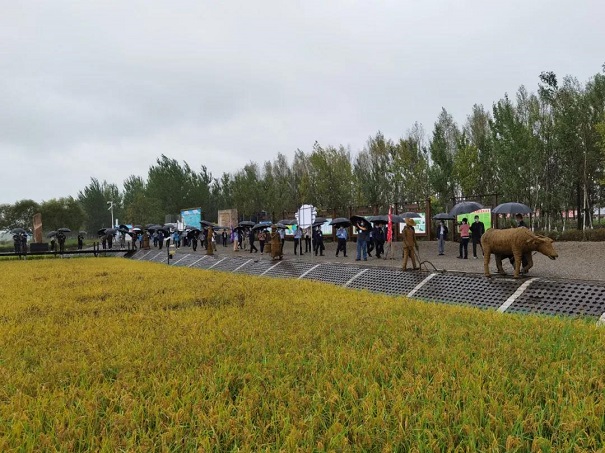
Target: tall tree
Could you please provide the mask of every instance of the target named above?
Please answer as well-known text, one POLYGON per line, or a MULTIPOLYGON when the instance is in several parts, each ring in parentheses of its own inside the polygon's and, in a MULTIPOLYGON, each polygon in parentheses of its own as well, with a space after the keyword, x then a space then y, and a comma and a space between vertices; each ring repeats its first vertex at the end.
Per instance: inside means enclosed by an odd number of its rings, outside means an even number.
POLYGON ((0 208, 0 229, 10 230, 14 228, 23 228, 29 231, 33 229, 33 216, 39 212, 40 208, 39 204, 33 200, 29 199, 23 199, 11 205, 9 204, 2 205, 0 208))
POLYGON ((352 181, 352 169, 350 157, 350 153, 343 147, 338 148, 331 147, 323 148, 316 142, 313 148, 313 151, 309 157, 309 174, 311 185, 311 202, 321 209, 329 210, 347 207, 351 205, 352 181))
POLYGON ((85 214, 80 203, 72 197, 53 199, 43 202, 40 206, 40 212, 42 216, 43 227, 46 231, 55 230, 59 228, 66 227, 76 232, 83 227, 85 220, 85 214))
POLYGON ((101 183, 95 178, 91 178, 91 183, 78 193, 78 199, 85 214, 86 227, 87 231, 96 231, 111 224, 111 214, 109 210, 108 202, 112 202, 114 206, 114 219, 119 219, 121 216, 121 195, 116 185, 104 181, 101 183))
POLYGON ((276 217, 281 217, 285 211, 294 211, 297 206, 295 181, 293 175, 293 171, 289 164, 285 154, 279 153, 273 163, 273 172, 275 188, 273 203, 269 205, 275 213, 276 217))
POLYGON ((441 202, 446 204, 459 193, 455 182, 453 178, 454 164, 454 159, 458 148, 459 132, 458 128, 451 115, 443 108, 436 123, 435 124, 432 139, 429 147, 431 160, 431 168, 429 174, 432 187, 437 194, 441 202))
POLYGON ((425 145, 425 135, 421 124, 415 123, 413 127, 409 130, 404 138, 401 138, 397 144, 391 147, 391 165, 389 186, 393 194, 393 199, 388 201, 407 202, 421 202, 430 196, 429 165, 429 160, 428 151, 425 145))
POLYGON ((353 173, 355 182, 353 191, 357 204, 377 206, 385 205, 389 202, 391 189, 389 181, 391 166, 391 150, 394 145, 390 140, 386 140, 383 134, 379 131, 375 136, 369 138, 364 149, 356 156, 353 167, 353 173))
POLYGON ((261 178, 259 169, 256 163, 251 162, 245 165, 243 169, 235 173, 231 186, 234 205, 238 210, 240 217, 250 218, 257 215, 263 208, 261 196, 261 178))

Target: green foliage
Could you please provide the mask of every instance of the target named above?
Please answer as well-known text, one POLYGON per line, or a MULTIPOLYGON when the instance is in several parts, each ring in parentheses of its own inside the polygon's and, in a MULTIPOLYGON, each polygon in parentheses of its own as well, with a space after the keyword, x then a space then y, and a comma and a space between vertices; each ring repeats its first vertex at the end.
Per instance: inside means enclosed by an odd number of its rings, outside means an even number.
POLYGON ((352 181, 353 183, 350 155, 342 146, 337 149, 333 147, 322 148, 316 141, 313 151, 309 157, 309 162, 310 166, 309 173, 311 192, 310 202, 321 209, 339 208, 351 205, 352 181))
POLYGON ((73 231, 78 231, 84 226, 85 220, 85 214, 79 201, 70 196, 66 198, 52 199, 42 203, 40 206, 40 211, 42 218, 43 227, 45 231, 56 230, 63 227, 69 228, 73 231))
POLYGON ((12 205, 6 204, 0 206, 0 229, 10 230, 14 228, 23 228, 30 231, 33 229, 33 216, 40 211, 40 205, 32 200, 21 200, 12 205))
POLYGON ((429 147, 432 164, 429 173, 432 188, 437 195, 441 202, 446 203, 450 200, 457 194, 456 187, 456 182, 452 176, 454 173, 454 159, 457 151, 459 136, 459 131, 451 115, 444 108, 442 111, 434 127, 432 139, 429 147))
POLYGON ((108 202, 113 202, 114 206, 114 218, 120 218, 122 213, 121 208, 121 195, 116 185, 104 181, 101 183, 95 178, 91 178, 91 183, 78 193, 78 200, 84 212, 85 216, 86 231, 96 231, 111 224, 111 211, 110 213, 108 202))

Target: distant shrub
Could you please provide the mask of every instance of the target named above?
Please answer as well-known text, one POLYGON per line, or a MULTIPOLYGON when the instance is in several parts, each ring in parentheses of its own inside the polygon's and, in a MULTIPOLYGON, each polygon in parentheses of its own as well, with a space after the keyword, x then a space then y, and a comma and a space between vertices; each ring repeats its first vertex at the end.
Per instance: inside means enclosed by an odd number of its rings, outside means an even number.
POLYGON ((561 232, 556 230, 547 231, 545 230, 536 230, 534 233, 549 237, 556 241, 605 241, 605 228, 601 227, 596 227, 598 228, 584 230, 584 231, 576 229, 567 229, 561 232))

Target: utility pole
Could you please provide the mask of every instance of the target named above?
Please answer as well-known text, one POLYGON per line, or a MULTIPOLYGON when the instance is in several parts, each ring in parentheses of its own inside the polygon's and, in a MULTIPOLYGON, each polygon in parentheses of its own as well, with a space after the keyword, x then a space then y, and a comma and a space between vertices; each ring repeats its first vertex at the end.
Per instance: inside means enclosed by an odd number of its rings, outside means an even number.
POLYGON ((109 206, 108 210, 112 211, 111 212, 111 226, 109 227, 113 228, 114 226, 114 222, 113 201, 107 201, 107 203, 109 206))

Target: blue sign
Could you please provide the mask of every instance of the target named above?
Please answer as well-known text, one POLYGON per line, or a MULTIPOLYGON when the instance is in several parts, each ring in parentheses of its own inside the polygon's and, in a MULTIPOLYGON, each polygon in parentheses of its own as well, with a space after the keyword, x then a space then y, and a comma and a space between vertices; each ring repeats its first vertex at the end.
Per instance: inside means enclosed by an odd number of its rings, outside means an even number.
POLYGON ((200 229, 200 223, 202 219, 202 208, 190 208, 181 210, 181 217, 184 225, 188 225, 193 226, 200 229))

